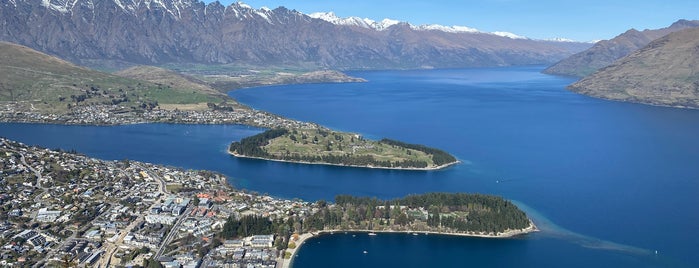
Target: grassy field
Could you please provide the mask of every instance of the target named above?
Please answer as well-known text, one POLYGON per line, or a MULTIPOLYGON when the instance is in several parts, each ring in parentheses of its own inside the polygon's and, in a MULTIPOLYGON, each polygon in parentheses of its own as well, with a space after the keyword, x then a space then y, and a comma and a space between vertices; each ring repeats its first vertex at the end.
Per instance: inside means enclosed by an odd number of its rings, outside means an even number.
POLYGON ((391 145, 375 141, 367 140, 356 134, 312 129, 295 129, 284 135, 271 140, 263 149, 269 154, 278 157, 293 155, 310 157, 339 156, 346 156, 353 157, 370 156, 377 161, 399 163, 407 160, 427 163, 427 167, 435 167, 431 155, 424 152, 391 145))

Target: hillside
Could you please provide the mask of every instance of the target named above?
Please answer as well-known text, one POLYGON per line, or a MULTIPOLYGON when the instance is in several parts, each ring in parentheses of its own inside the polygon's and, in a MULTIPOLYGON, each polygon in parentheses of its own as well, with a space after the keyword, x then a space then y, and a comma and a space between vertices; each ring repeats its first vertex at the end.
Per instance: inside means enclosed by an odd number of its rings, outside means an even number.
POLYGON ((0 2, 0 40, 21 44, 84 65, 99 66, 101 62, 124 62, 160 66, 170 63, 235 64, 255 66, 297 66, 309 69, 379 69, 434 68, 522 65, 529 64, 550 64, 588 47, 585 43, 556 42, 515 38, 482 32, 452 31, 435 27, 420 27, 398 22, 384 23, 374 28, 337 24, 282 7, 274 9, 255 9, 240 2, 225 6, 216 1, 208 4, 197 0, 126 1, 112 0, 99 1, 81 0, 15 0, 0 2))
POLYGON ((225 97, 213 95, 208 92, 201 92, 195 89, 174 87, 169 85, 158 84, 117 76, 80 67, 56 57, 50 56, 26 47, 9 43, 0 42, 0 101, 22 103, 24 107, 33 111, 59 113, 66 112, 72 108, 98 104, 122 106, 133 109, 149 109, 163 104, 184 105, 223 101, 225 97))
POLYGON ((612 39, 600 41, 590 48, 562 60, 544 70, 543 72, 549 74, 565 75, 581 77, 587 76, 604 67, 608 66, 617 60, 645 46, 652 41, 670 33, 699 26, 699 20, 687 21, 689 20, 679 20, 668 27, 654 30, 647 30, 640 31, 631 29, 619 35, 612 39))
POLYGON ((569 86, 572 91, 596 97, 614 100, 636 102, 655 105, 682 107, 699 108, 699 28, 692 28, 670 34, 652 42, 643 48, 605 68, 569 86))

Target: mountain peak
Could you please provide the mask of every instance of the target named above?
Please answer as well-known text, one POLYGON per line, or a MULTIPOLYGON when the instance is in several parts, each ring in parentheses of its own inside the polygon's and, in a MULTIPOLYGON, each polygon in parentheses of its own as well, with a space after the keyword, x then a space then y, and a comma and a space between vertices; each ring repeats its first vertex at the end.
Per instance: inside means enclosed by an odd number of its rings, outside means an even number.
POLYGON ((668 28, 673 29, 680 29, 698 27, 699 25, 699 20, 692 20, 680 19, 669 26, 668 28))
POLYGON ((336 25, 350 26, 354 26, 359 27, 381 31, 386 29, 392 26, 400 23, 400 21, 389 19, 385 19, 379 22, 366 18, 352 17, 342 18, 338 17, 335 13, 331 11, 332 12, 319 12, 308 14, 309 17, 326 21, 336 25))

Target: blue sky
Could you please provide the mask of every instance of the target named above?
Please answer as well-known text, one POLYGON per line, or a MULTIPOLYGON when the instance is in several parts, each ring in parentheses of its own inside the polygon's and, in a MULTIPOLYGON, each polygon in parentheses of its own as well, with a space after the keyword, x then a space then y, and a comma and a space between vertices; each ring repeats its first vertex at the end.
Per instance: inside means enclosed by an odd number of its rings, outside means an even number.
MULTIPOLYGON (((377 20, 388 18, 409 22, 416 25, 427 24, 457 25, 470 27, 489 32, 498 31, 505 31, 533 38, 542 39, 560 37, 582 41, 586 41, 611 38, 631 28, 640 30, 666 27, 678 19, 699 19, 699 1, 695 0, 540 0, 483 0, 479 1, 435 0, 418 1, 398 0, 352 0, 346 1, 334 0, 248 0, 243 2, 255 8, 266 6, 270 8, 281 6, 307 13, 326 11, 332 11, 341 17, 355 16, 377 20)), ((233 0, 222 0, 222 4, 227 5, 237 1, 233 0)))

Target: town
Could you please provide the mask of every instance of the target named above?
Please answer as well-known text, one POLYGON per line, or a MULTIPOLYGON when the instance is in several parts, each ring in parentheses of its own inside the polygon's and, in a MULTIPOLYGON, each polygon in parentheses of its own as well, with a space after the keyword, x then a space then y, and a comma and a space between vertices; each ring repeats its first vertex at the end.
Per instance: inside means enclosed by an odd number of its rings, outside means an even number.
POLYGON ((275 267, 291 254, 283 254, 290 237, 276 237, 272 234, 257 234, 231 239, 220 237, 219 232, 229 219, 250 216, 283 221, 291 217, 301 219, 318 211, 317 204, 295 200, 286 200, 235 189, 231 187, 224 176, 213 172, 185 170, 126 160, 116 161, 103 161, 72 153, 33 147, 5 139, 0 139, 0 236, 0 265, 18 267, 106 267, 133 266, 156 267, 275 267))
POLYGON ((74 125, 117 125, 141 123, 168 123, 191 124, 239 124, 267 128, 292 128, 321 129, 322 127, 317 124, 288 119, 269 113, 244 107, 240 108, 219 109, 213 108, 206 110, 178 110, 154 109, 136 110, 116 105, 99 105, 77 106, 62 114, 33 111, 28 104, 21 102, 6 102, 0 105, 0 122, 47 123, 74 125))

